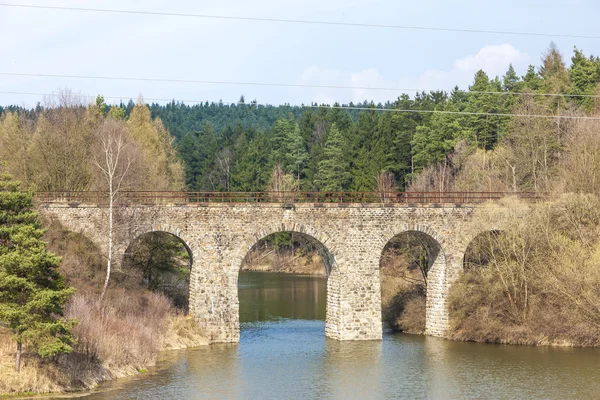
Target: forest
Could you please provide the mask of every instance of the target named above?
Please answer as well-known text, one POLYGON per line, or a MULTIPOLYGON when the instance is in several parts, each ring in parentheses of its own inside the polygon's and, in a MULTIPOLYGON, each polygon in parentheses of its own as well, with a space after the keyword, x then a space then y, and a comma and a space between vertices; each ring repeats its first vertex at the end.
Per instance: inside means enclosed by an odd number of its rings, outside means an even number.
MULTIPOLYGON (((569 68, 556 47, 552 44, 544 54, 540 67, 530 66, 524 76, 518 76, 511 65, 502 77, 490 77, 483 71, 478 71, 468 89, 418 93, 412 97, 405 94, 386 104, 363 103, 342 105, 276 106, 257 105, 255 101, 246 103, 242 95, 238 104, 208 103, 194 105, 172 102, 165 105, 148 104, 153 120, 160 121, 166 131, 170 133, 185 171, 185 186, 189 191, 268 191, 275 166, 295 179, 299 191, 373 191, 377 185, 377 174, 392 174, 394 185, 400 189, 428 190, 501 191, 543 191, 549 188, 551 162, 561 150, 560 139, 579 117, 592 115, 598 106, 596 97, 600 75, 600 62, 597 56, 586 56, 580 49, 574 49, 569 68), (473 168, 479 163, 478 169, 494 168, 493 175, 485 184, 474 177, 454 181, 459 170, 473 168), (535 148, 541 139, 545 143, 544 162, 539 164, 535 148), (530 166, 521 166, 524 156, 535 158, 530 166), (489 153, 489 160, 478 160, 489 153)), ((31 111, 7 106, 2 119, 4 128, 0 143, 6 140, 10 119, 19 118, 20 139, 35 135, 38 120, 52 104, 44 104, 31 111)), ((135 115, 136 105, 132 102, 109 107, 99 96, 96 106, 100 115, 117 115, 126 120, 135 115)), ((14 140, 1 146, 0 157, 15 157, 14 140)), ((39 189, 74 190, 67 183, 48 186, 47 182, 39 189)), ((12 172, 23 179, 21 170, 12 172)))
MULTIPOLYGON (((66 89, 31 110, 16 106, 0 107, 0 218, 0 244, 23 241, 22 232, 30 231, 33 238, 21 252, 14 246, 0 246, 0 287, 13 287, 15 273, 27 280, 27 267, 56 278, 24 283, 29 297, 14 289, 0 299, 0 371, 4 374, 14 351, 14 337, 23 349, 23 374, 8 375, 0 384, 0 392, 42 392, 94 387, 101 380, 135 373, 155 363, 161 348, 197 345, 206 341, 185 314, 186 300, 185 284, 190 265, 181 244, 168 235, 140 241, 130 253, 130 268, 114 272, 106 299, 99 296, 106 269, 104 258, 84 236, 69 232, 51 221, 38 221, 34 212, 33 191, 107 191, 106 178, 99 167, 108 137, 118 137, 122 145, 122 188, 127 190, 258 191, 453 191, 536 192, 543 201, 528 203, 512 197, 474 211, 473 223, 493 217, 499 207, 510 211, 498 230, 476 240, 464 261, 465 272, 451 289, 449 307, 452 327, 449 338, 498 343, 600 346, 600 275, 598 245, 600 214, 600 59, 575 47, 569 64, 554 45, 550 45, 538 66, 532 66, 520 77, 511 65, 502 77, 491 77, 479 70, 468 88, 405 95, 384 104, 373 103, 294 106, 264 106, 241 97, 237 104, 209 103, 187 105, 182 103, 146 104, 142 101, 110 105, 100 95, 92 102, 66 89), (9 322, 13 306, 22 320, 29 318, 21 303, 34 301, 38 289, 59 291, 45 300, 56 312, 39 316, 41 323, 60 327, 59 341, 34 319, 28 320, 37 330, 9 322), (44 257, 50 260, 43 265, 14 262, 24 257, 28 260, 44 257), (176 282, 177 293, 163 289, 176 282), (81 366, 76 371, 64 369, 72 364, 81 366), (109 321, 99 331, 97 321, 109 321)), ((427 249, 415 238, 407 237, 388 243, 381 262, 383 319, 397 330, 423 334, 427 277, 427 249)), ((285 232, 269 238, 250 254, 250 259, 261 259, 260 251, 275 253, 274 261, 314 256, 315 251, 285 232)))

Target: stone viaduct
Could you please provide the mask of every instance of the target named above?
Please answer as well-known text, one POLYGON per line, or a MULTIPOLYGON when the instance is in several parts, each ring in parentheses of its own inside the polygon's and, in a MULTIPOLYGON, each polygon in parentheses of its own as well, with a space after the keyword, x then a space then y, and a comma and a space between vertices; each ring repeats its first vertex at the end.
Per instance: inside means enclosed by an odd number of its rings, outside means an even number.
MULTIPOLYGON (((471 240, 480 232, 492 230, 494 226, 480 226, 474 231, 470 222, 475 206, 448 204, 414 205, 387 203, 355 204, 315 203, 284 204, 270 203, 204 203, 178 203, 139 205, 119 205, 116 217, 119 226, 114 259, 121 260, 131 240, 149 232, 162 231, 175 235, 185 243, 192 258, 189 306, 198 324, 203 327, 212 342, 239 342, 238 274, 247 252, 260 240, 275 232, 292 231, 304 235, 315 243, 324 261, 327 271, 326 336, 340 340, 378 340, 382 338, 382 322, 379 266, 383 248, 392 238, 406 231, 418 235, 428 241, 429 264, 426 321, 426 334, 444 337, 448 328, 447 296, 450 287, 462 271, 465 251, 471 240)), ((38 209, 43 216, 60 221, 66 229, 83 234, 89 238, 101 249, 107 249, 107 209, 106 205, 60 202, 42 202, 38 209)))

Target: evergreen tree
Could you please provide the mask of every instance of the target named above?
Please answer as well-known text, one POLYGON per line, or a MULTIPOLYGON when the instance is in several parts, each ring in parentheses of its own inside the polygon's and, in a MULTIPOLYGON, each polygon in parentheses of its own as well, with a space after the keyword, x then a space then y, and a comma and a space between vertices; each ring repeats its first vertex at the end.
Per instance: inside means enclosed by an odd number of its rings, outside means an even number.
POLYGON ((318 167, 318 171, 316 179, 316 184, 319 190, 329 192, 339 192, 347 189, 352 177, 349 171, 349 163, 345 155, 346 143, 345 139, 335 123, 331 127, 324 150, 324 159, 319 162, 318 167))
MULTIPOLYGON (((600 77, 600 60, 596 57, 592 56, 589 58, 585 57, 582 51, 575 47, 572 59, 572 65, 569 71, 570 79, 572 86, 569 93, 575 95, 590 95, 595 94, 600 77)), ((576 97, 575 99, 579 105, 588 109, 588 110, 592 108, 594 104, 593 98, 587 97, 576 97)))
POLYGON ((257 135, 248 143, 244 134, 236 144, 235 155, 236 161, 234 170, 232 174, 232 190, 249 192, 256 191, 263 191, 269 179, 270 169, 269 156, 269 140, 267 135, 263 133, 257 135))
POLYGON ((465 111, 483 115, 473 115, 466 118, 468 127, 471 131, 470 136, 476 145, 481 148, 491 149, 497 141, 500 135, 501 117, 496 117, 487 114, 504 113, 504 101, 502 97, 492 92, 500 92, 501 88, 501 82, 497 79, 490 81, 487 75, 482 69, 476 73, 473 85, 469 88, 470 92, 465 111))
MULTIPOLYGON (((415 170, 419 171, 430 165, 444 161, 454 148, 457 139, 464 137, 466 133, 455 114, 448 114, 436 113, 432 118, 430 125, 417 127, 412 141, 415 170)), ((455 111, 453 105, 449 104, 444 111, 455 111)))
POLYGON ((7 173, 0 173, 0 321, 12 331, 17 350, 15 367, 18 372, 23 344, 43 357, 48 357, 70 352, 74 339, 71 333, 74 321, 62 319, 64 304, 75 291, 71 288, 66 288, 64 279, 57 271, 60 262, 60 258, 46 251, 46 246, 42 239, 43 231, 37 221, 37 214, 32 211, 33 203, 33 193, 20 191, 20 183, 13 181, 7 173))
MULTIPOLYGON (((378 133, 379 115, 375 110, 369 110, 360 112, 354 128, 354 133, 349 140, 349 151, 351 158, 352 185, 349 187, 353 191, 368 191, 372 190, 374 183, 374 177, 377 171, 375 160, 373 159, 372 148, 373 143, 377 138, 378 133)), ((372 104, 368 107, 374 107, 372 104)))
POLYGON ((213 188, 208 178, 215 169, 215 161, 219 146, 214 131, 212 124, 207 122, 202 126, 202 130, 198 133, 192 132, 185 135, 180 142, 178 147, 178 151, 185 164, 185 180, 187 188, 193 190, 212 190, 213 188))
POLYGON ((541 88, 542 84, 542 79, 539 74, 535 70, 535 66, 531 64, 528 68, 527 73, 523 77, 523 81, 524 87, 532 91, 537 91, 541 88))
POLYGON ((285 141, 286 153, 284 158, 285 162, 285 168, 286 172, 295 175, 298 181, 302 178, 304 167, 308 159, 308 155, 303 137, 302 137, 299 124, 295 123, 292 129, 289 130, 285 141))
POLYGON ((286 145, 289 137, 293 134, 294 127, 293 122, 286 118, 280 118, 275 122, 271 136, 271 164, 274 165, 278 163, 283 163, 285 159, 287 151, 286 145))
POLYGON ((195 189, 195 178, 202 175, 202 164, 205 158, 205 154, 203 154, 203 145, 201 147, 198 133, 194 132, 188 132, 183 136, 178 145, 178 151, 179 155, 185 162, 185 183, 187 188, 191 189, 195 189))
POLYGON ((513 91, 519 91, 519 87, 520 79, 511 63, 506 73, 503 77, 503 89, 508 92, 513 91))

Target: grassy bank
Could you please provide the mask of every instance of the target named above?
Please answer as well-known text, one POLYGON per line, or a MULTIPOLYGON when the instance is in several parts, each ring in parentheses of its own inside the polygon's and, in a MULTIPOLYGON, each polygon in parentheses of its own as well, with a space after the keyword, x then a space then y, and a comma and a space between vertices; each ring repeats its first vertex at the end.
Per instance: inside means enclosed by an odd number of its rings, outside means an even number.
POLYGON ((58 224, 48 222, 49 229, 46 235, 50 250, 63 257, 60 270, 70 285, 77 288, 77 292, 70 300, 65 311, 66 316, 80 321, 73 331, 78 340, 72 353, 54 358, 43 360, 24 349, 23 364, 20 374, 14 371, 15 346, 8 331, 0 329, 0 395, 27 393, 67 392, 93 389, 101 381, 129 376, 153 366, 162 350, 208 345, 208 341, 191 317, 174 307, 172 301, 164 295, 152 292, 144 288, 138 274, 125 270, 118 271, 104 301, 100 304, 99 299, 105 268, 102 258, 95 247, 83 236, 66 231, 58 224))
POLYGON ((14 346, 9 333, 5 329, 0 331, 0 395, 56 393, 89 390, 94 388, 103 381, 134 375, 154 365, 160 351, 165 350, 207 345, 208 341, 196 327, 194 321, 184 316, 169 315, 144 325, 149 320, 113 310, 103 312, 88 308, 90 304, 79 298, 74 301, 75 305, 69 311, 70 316, 83 317, 76 331, 79 341, 73 353, 51 360, 43 360, 32 354, 25 352, 20 374, 14 371, 14 346), (159 328, 153 325, 164 324, 159 328))

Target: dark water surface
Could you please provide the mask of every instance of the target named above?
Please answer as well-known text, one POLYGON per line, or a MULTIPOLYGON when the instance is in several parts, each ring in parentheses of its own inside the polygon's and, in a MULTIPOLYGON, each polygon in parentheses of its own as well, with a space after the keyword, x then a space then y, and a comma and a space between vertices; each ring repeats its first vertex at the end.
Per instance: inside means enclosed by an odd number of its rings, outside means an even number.
POLYGON ((157 366, 148 373, 129 379, 108 383, 101 387, 102 392, 89 395, 86 399, 358 399, 426 398, 431 399, 519 399, 527 398, 560 399, 600 399, 600 351, 596 349, 540 348, 459 343, 436 338, 386 333, 382 342, 340 342, 324 338, 326 283, 322 278, 281 274, 242 272, 240 276, 240 310, 242 325, 240 345, 215 345, 198 349, 164 352, 157 366))

